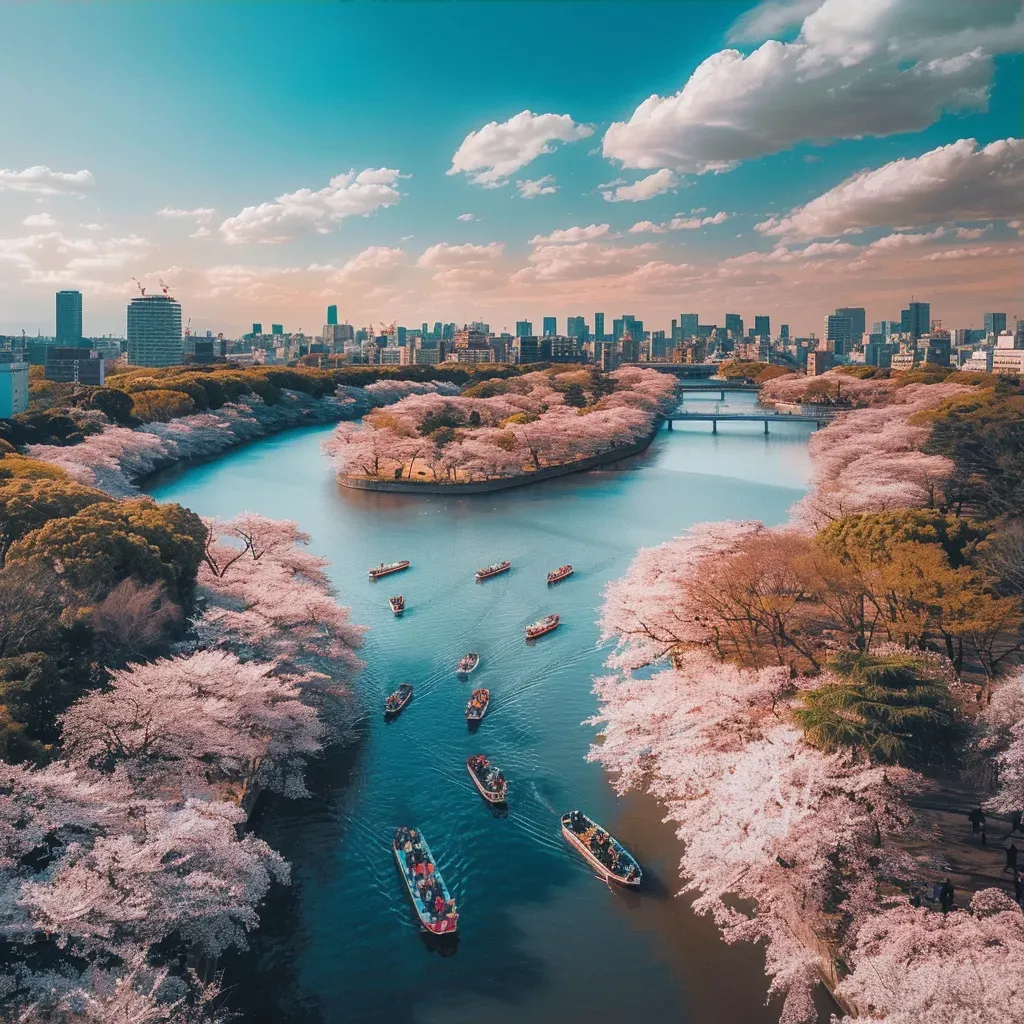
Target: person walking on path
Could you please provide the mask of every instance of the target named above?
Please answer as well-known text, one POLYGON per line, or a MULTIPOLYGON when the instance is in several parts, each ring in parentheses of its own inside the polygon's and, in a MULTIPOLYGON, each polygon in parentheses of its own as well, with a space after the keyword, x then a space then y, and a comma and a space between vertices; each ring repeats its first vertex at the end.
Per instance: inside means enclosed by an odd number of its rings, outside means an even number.
POLYGON ((946 914, 952 909, 955 895, 955 890, 947 876, 940 891, 940 905, 942 913, 946 914))
POLYGON ((984 833, 985 817, 984 811, 979 806, 972 810, 968 816, 972 826, 972 833, 976 835, 980 832, 984 833))
POLYGON ((1019 851, 1014 843, 1010 842, 1009 846, 1006 849, 1006 863, 1002 872, 1010 871, 1016 878, 1017 872, 1018 855, 1019 851))

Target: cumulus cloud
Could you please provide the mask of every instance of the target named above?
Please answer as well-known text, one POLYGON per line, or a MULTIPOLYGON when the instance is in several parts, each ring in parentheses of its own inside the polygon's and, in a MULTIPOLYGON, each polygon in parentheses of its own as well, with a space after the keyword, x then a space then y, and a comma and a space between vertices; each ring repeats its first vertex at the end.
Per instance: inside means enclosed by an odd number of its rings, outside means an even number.
POLYGON ((980 148, 975 139, 964 139, 932 150, 919 157, 898 159, 873 170, 861 171, 819 197, 779 218, 770 218, 756 226, 764 234, 806 238, 834 235, 875 226, 898 225, 921 225, 953 220, 1001 220, 1024 214, 1024 139, 1008 138, 980 148))
MULTIPOLYGON (((637 107, 628 121, 612 123, 603 139, 603 155, 628 168, 643 170, 662 168, 697 174, 730 170, 744 160, 782 151, 803 140, 827 140, 882 136, 925 129, 947 111, 984 109, 993 73, 992 53, 1014 52, 1024 46, 1024 17, 1020 0, 989 0, 985 3, 937 4, 932 0, 893 0, 889 3, 825 0, 805 17, 798 38, 790 43, 769 40, 748 55, 731 48, 707 57, 678 92, 669 96, 652 95, 637 107)), ((785 12, 764 6, 759 19, 785 12)), ((795 14, 796 6, 787 4, 784 10, 795 14)))
POLYGON ((195 231, 189 234, 188 238, 199 239, 211 237, 212 233, 208 227, 204 225, 199 225, 195 231))
POLYGON ((584 227, 575 226, 565 229, 556 229, 546 236, 536 235, 530 239, 530 245, 566 243, 571 243, 589 240, 608 235, 610 230, 610 224, 594 224, 584 227))
POLYGON ((547 175, 537 179, 516 180, 516 187, 522 199, 533 199, 543 195, 554 194, 557 190, 556 180, 553 175, 547 175))
POLYGON ((471 213, 465 213, 457 216, 456 220, 464 222, 469 222, 478 221, 479 219, 475 214, 471 213))
POLYGON ((62 284, 96 282, 98 288, 104 272, 115 271, 142 258, 152 249, 152 242, 134 234, 104 239, 72 237, 57 231, 51 231, 12 238, 0 239, 0 263, 13 267, 22 282, 30 284, 62 284))
POLYGON ((500 123, 493 121, 467 135, 452 158, 452 166, 446 173, 450 175, 465 173, 473 183, 492 188, 506 184, 512 175, 542 154, 553 152, 557 142, 569 143, 589 136, 594 132, 592 127, 574 122, 568 114, 535 114, 529 110, 524 110, 508 120, 500 123))
POLYGON ((578 281, 630 272, 650 258, 650 254, 657 249, 656 245, 649 243, 628 247, 611 246, 592 241, 583 241, 572 244, 543 244, 536 247, 528 257, 529 266, 512 275, 512 283, 538 283, 558 281, 578 281))
POLYGON ((51 227, 57 225, 59 222, 47 212, 35 214, 27 216, 21 222, 24 226, 33 227, 51 227))
POLYGON ((328 279, 333 283, 344 283, 359 280, 364 281, 370 279, 377 281, 390 277, 405 264, 405 253, 400 247, 370 246, 351 258, 328 279))
POLYGON ((729 30, 728 41, 735 43, 744 43, 757 42, 776 37, 802 24, 805 18, 821 5, 822 0, 768 0, 741 15, 729 30))
POLYGON ((59 172, 42 165, 35 165, 22 170, 0 169, 0 191, 6 190, 44 195, 67 194, 81 195, 81 189, 93 185, 95 180, 91 172, 85 169, 74 172, 59 172))
POLYGON ((417 259, 417 266, 422 268, 439 269, 459 268, 477 264, 484 264, 501 258, 504 246, 502 242, 492 242, 482 246, 470 243, 456 244, 441 242, 430 247, 417 259))
POLYGON ((402 198, 396 186, 401 175, 398 170, 379 168, 353 171, 333 177, 326 188, 318 190, 302 189, 279 196, 274 202, 245 207, 240 213, 223 221, 220 227, 221 236, 229 244, 261 243, 266 244, 281 243, 309 232, 329 234, 347 217, 368 215, 378 209, 396 204, 402 198))
POLYGON ((200 207, 192 209, 186 209, 165 207, 157 211, 157 216, 165 218, 178 219, 193 218, 199 223, 207 223, 216 211, 214 208, 200 207))
POLYGON ((604 199, 610 202, 635 201, 643 201, 672 190, 677 187, 679 183, 675 174, 670 170, 663 168, 629 185, 622 184, 605 190, 601 193, 604 199))
POLYGON ((717 225, 729 219, 729 214, 724 211, 720 211, 713 215, 701 217, 702 210, 694 210, 689 217, 676 217, 666 222, 656 223, 649 220, 643 220, 636 223, 629 229, 630 233, 664 233, 674 230, 691 230, 710 225, 717 225))

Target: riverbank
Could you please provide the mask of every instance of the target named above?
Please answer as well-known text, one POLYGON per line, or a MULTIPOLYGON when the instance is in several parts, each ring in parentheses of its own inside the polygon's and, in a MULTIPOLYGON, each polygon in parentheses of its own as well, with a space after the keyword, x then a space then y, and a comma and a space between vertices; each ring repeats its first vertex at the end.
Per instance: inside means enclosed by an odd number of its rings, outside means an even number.
POLYGON ((340 485, 349 489, 395 494, 432 496, 445 495, 468 495, 498 492, 599 468, 642 453, 651 445, 661 425, 660 420, 653 430, 639 442, 615 447, 605 452, 568 464, 542 467, 532 472, 489 480, 443 483, 434 481, 388 480, 354 477, 339 472, 336 479, 340 485))

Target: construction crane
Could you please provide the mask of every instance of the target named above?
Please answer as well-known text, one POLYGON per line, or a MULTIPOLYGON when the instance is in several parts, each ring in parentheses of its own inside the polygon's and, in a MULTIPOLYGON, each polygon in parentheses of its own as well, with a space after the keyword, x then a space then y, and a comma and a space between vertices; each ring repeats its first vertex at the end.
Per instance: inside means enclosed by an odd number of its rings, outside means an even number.
POLYGON ((169 286, 165 284, 165 282, 160 278, 159 283, 161 288, 164 295, 168 297, 169 291, 169 286))
POLYGON ((145 296, 146 292, 146 288, 139 282, 137 278, 133 277, 131 278, 136 284, 139 289, 142 296, 145 296))
POLYGON ((190 336, 190 331, 191 317, 189 317, 183 334, 187 337, 190 336))

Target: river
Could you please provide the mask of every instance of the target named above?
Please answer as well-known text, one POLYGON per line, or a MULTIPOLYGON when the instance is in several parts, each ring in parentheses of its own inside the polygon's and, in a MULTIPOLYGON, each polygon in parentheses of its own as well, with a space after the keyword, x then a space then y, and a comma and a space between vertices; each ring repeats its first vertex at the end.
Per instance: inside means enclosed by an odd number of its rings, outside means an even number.
MULTIPOLYGON (((629 1021, 641 1007, 644 1020, 775 1024, 778 1006, 766 1006, 762 956, 753 947, 724 945, 711 921, 694 915, 678 891, 678 843, 648 797, 616 798, 601 768, 584 760, 595 729, 580 724, 597 710, 590 679, 603 670, 596 621, 603 585, 622 574, 638 548, 667 540, 697 521, 752 517, 776 524, 807 486, 809 425, 775 425, 767 438, 760 423, 721 423, 716 437, 705 422, 661 432, 647 453, 614 467, 498 494, 425 498, 370 494, 339 488, 319 448, 331 427, 299 428, 241 448, 213 461, 170 470, 148 482, 152 496, 225 517, 247 510, 296 521, 312 536, 311 550, 329 560, 331 580, 356 621, 369 627, 359 688, 366 715, 365 739, 353 750, 330 754, 310 767, 311 800, 265 800, 254 827, 293 864, 293 884, 272 894, 250 951, 225 962, 230 1004, 250 1022, 457 1024, 545 1024, 570 1018, 594 1024, 629 1021), (419 938, 388 846, 395 828, 402 823, 421 827, 460 906, 460 937, 453 955, 442 956, 419 938), (559 833, 559 815, 577 806, 610 828, 644 865, 646 889, 639 895, 609 890, 567 847, 559 833), (494 814, 472 787, 463 762, 476 751, 486 753, 510 779, 508 816, 494 814), (472 683, 492 689, 492 705, 477 734, 469 735, 462 713, 471 686, 455 678, 454 662, 470 649, 483 656, 472 683), (398 720, 386 725, 381 714, 382 698, 403 680, 414 683, 415 696, 398 720), (523 626, 552 610, 562 615, 562 627, 528 647, 523 626), (410 571, 377 583, 367 582, 367 567, 402 557, 413 561, 410 571), (476 584, 474 569, 502 558, 512 559, 512 573, 476 584), (549 589, 544 574, 567 561, 577 574, 549 589), (392 617, 386 597, 400 590, 409 607, 402 619, 392 617)), ((710 396, 686 397, 695 410, 726 408, 710 396)), ((727 407, 748 408, 755 398, 738 394, 727 407)))

